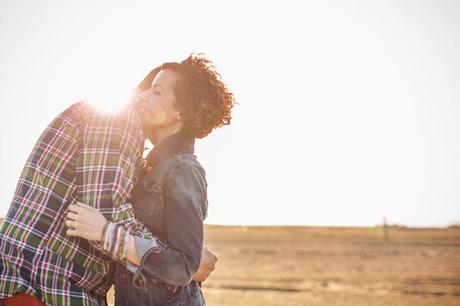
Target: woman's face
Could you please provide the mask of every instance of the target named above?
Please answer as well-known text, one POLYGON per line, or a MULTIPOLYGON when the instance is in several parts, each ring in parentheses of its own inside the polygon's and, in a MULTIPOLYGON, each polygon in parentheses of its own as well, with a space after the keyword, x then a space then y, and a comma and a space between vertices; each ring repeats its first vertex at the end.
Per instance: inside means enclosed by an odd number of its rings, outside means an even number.
POLYGON ((167 69, 166 70, 162 70, 157 74, 152 83, 151 88, 138 94, 137 97, 139 101, 140 111, 141 118, 145 125, 153 127, 165 127, 180 121, 180 113, 175 108, 174 86, 175 86, 177 77, 176 73, 167 69))

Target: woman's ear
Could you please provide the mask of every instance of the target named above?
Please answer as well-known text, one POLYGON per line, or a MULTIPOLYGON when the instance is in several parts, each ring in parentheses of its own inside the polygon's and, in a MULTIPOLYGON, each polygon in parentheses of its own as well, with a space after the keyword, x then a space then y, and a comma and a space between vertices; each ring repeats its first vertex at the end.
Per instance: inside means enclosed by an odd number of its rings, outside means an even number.
POLYGON ((178 111, 176 113, 176 118, 178 121, 182 121, 183 118, 181 113, 178 111))

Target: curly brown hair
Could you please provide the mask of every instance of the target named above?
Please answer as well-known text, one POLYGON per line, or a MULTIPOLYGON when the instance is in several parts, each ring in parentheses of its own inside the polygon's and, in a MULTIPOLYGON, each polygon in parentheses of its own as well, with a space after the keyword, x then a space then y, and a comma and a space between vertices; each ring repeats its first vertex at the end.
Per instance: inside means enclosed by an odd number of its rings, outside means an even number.
POLYGON ((157 73, 162 70, 167 69, 174 71, 177 75, 177 79, 174 90, 176 100, 175 106, 182 116, 182 131, 190 136, 197 138, 202 138, 208 135, 213 129, 230 124, 231 118, 231 111, 235 103, 234 96, 223 82, 213 63, 201 53, 195 55, 191 55, 180 63, 174 62, 165 63, 151 71, 138 86, 140 90, 147 90, 150 86, 157 73))

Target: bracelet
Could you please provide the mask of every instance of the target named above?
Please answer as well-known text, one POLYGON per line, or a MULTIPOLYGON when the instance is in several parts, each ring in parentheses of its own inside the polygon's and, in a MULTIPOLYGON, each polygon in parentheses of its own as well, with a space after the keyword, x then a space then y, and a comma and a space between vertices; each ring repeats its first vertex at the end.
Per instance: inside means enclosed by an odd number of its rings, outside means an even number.
POLYGON ((128 232, 121 226, 112 222, 108 222, 106 225, 103 237, 103 250, 110 255, 115 259, 121 260, 125 260, 127 252, 127 246, 128 232))
POLYGON ((114 238, 116 237, 117 225, 111 222, 109 222, 105 233, 104 240, 103 248, 105 252, 113 256, 114 246, 115 243, 114 238))
POLYGON ((114 239, 113 252, 113 257, 117 259, 119 259, 120 255, 119 253, 120 249, 120 246, 122 242, 123 228, 119 227, 120 228, 117 228, 116 234, 114 239))
POLYGON ((105 228, 104 236, 103 241, 103 249, 106 253, 107 252, 110 250, 110 237, 112 230, 112 222, 108 222, 105 228))
POLYGON ((101 237, 101 241, 104 242, 106 231, 107 233, 107 227, 108 229, 109 222, 105 222, 107 223, 104 225, 101 237))
POLYGON ((119 243, 118 244, 117 253, 116 257, 121 260, 124 260, 126 257, 126 251, 128 232, 123 228, 121 228, 120 235, 119 243))

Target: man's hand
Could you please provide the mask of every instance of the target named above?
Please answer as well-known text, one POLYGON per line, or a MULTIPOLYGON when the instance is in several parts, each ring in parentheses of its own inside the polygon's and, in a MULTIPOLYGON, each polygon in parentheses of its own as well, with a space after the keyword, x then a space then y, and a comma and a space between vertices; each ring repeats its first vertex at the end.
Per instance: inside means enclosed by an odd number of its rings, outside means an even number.
POLYGON ((211 250, 210 250, 208 246, 204 246, 202 253, 202 257, 199 268, 195 275, 194 274, 193 280, 197 282, 204 282, 215 268, 215 265, 218 259, 217 254, 216 254, 211 250))

